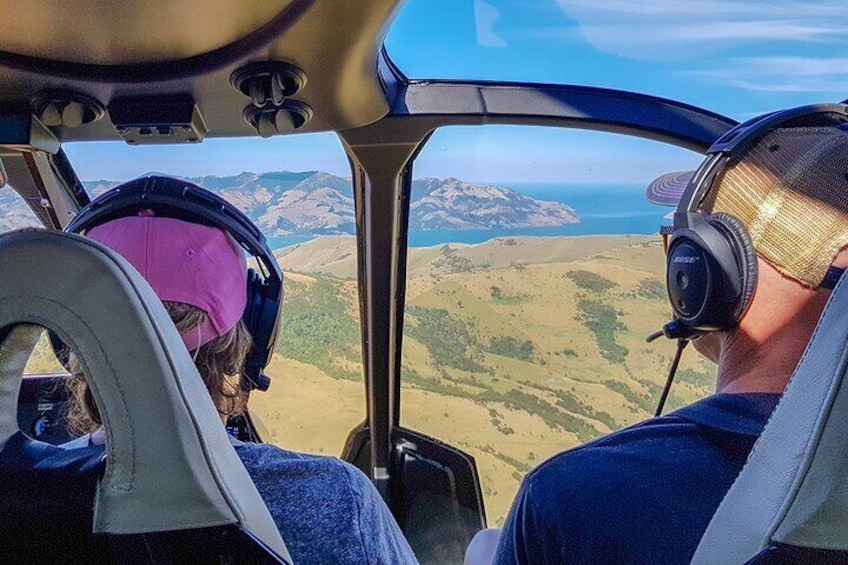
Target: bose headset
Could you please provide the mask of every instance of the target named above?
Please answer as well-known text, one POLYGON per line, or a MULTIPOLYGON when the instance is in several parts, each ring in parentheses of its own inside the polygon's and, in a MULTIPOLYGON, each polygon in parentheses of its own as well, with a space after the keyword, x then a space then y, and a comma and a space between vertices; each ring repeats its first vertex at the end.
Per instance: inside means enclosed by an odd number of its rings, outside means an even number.
MULTIPOLYGON (((745 226, 732 215, 724 213, 707 214, 697 211, 717 177, 724 169, 730 159, 775 129, 781 128, 837 125, 848 123, 848 106, 841 104, 823 104, 806 106, 767 114, 739 125, 722 135, 708 150, 706 159, 693 176, 683 194, 674 215, 674 223, 668 247, 666 281, 675 320, 665 326, 662 333, 672 339, 693 339, 707 332, 730 329, 738 323, 749 307, 757 284, 757 255, 745 226)), ((841 269, 832 266, 820 286, 832 288, 842 273, 841 269)))
MULTIPOLYGON (((242 386, 244 390, 256 389, 265 391, 270 384, 270 379, 263 371, 271 359, 275 345, 283 298, 283 285, 281 271, 262 233, 246 215, 225 200, 189 182, 162 176, 147 176, 124 183, 105 193, 85 206, 65 228, 66 233, 83 233, 96 226, 118 218, 137 215, 142 210, 150 209, 157 215, 215 227, 227 233, 258 261, 261 275, 251 268, 247 272, 247 304, 242 318, 254 343, 247 356, 243 372, 242 386)), ((56 337, 51 335, 55 351, 61 351, 61 344, 56 337)))
MULTIPOLYGON (((675 318, 657 332, 648 337, 648 342, 660 336, 680 340, 656 414, 661 414, 682 350, 688 342, 709 332, 731 329, 739 323, 750 305, 757 286, 757 254, 745 226, 735 217, 726 213, 707 214, 698 210, 716 179, 724 170, 730 160, 776 128, 848 125, 848 107, 844 104, 823 104, 805 106, 764 115, 738 125, 721 136, 708 150, 706 158, 689 182, 674 214, 674 223, 671 229, 664 227, 660 233, 671 235, 667 250, 666 285, 675 318)), ((844 270, 831 266, 821 284, 824 288, 833 288, 844 270)))

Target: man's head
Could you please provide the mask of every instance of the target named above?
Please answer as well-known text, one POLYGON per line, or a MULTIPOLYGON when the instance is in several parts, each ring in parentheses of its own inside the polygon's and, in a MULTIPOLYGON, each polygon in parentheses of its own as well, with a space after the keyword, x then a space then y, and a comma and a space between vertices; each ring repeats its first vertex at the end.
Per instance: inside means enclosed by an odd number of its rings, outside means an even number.
MULTIPOLYGON (((744 351, 751 363, 760 362, 756 354, 781 355, 774 347, 762 348, 765 343, 782 347, 786 367, 797 362, 825 304, 829 291, 822 287, 830 266, 845 267, 848 262, 848 223, 848 131, 843 124, 848 120, 838 113, 804 118, 766 131, 752 142, 733 149, 709 185, 709 189, 699 203, 698 211, 707 214, 730 214, 744 227, 756 253, 757 279, 749 305, 738 324, 727 331, 710 333, 696 341, 696 347, 709 358, 722 362, 730 353, 744 351)), ((693 175, 671 174, 655 181, 648 190, 649 200, 668 202, 680 194, 693 175)))
POLYGON ((709 213, 726 212, 738 218, 747 229, 758 255, 785 276, 808 288, 815 289, 819 287, 835 257, 848 243, 848 129, 836 126, 777 128, 743 152, 732 157, 707 194, 699 209, 709 213))

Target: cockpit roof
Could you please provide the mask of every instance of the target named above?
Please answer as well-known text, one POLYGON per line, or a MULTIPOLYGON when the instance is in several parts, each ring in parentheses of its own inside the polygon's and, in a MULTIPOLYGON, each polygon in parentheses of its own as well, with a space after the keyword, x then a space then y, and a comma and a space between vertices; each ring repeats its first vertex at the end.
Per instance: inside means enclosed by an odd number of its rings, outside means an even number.
POLYGON ((848 33, 848 16, 841 4, 832 2, 817 3, 794 0, 735 2, 731 0, 701 0, 682 2, 671 0, 620 0, 599 2, 592 0, 410 0, 403 5, 386 39, 387 52, 400 69, 410 78, 515 81, 577 84, 627 90, 678 100, 742 120, 773 109, 827 101, 837 101, 846 98, 845 61, 841 44, 848 33))
POLYGON ((213 0, 205 2, 201 10, 194 2, 163 0, 132 0, 124 2, 118 9, 114 3, 90 1, 76 2, 73 11, 62 9, 62 3, 42 0, 31 3, 26 11, 17 12, 14 18, 4 18, 0 23, 4 50, 22 55, 51 60, 96 65, 130 65, 180 60, 222 48, 257 32, 292 4, 292 0, 254 0, 248 3, 237 0, 213 0), (103 26, 103 21, 113 21, 115 25, 103 26), (25 28, 28 33, 18 33, 25 28))
MULTIPOLYGON (((844 60, 839 57, 839 42, 848 30, 848 18, 840 6, 789 0, 738 3, 725 0, 701 0, 690 2, 621 0, 601 3, 584 0, 408 0, 368 0, 364 2, 322 2, 318 0, 214 0, 200 4, 186 0, 125 0, 118 2, 39 0, 23 9, 8 0, 0 0, 4 13, 15 15, 0 22, 0 83, 16 87, 0 90, 0 106, 11 112, 31 109, 41 93, 58 89, 86 94, 107 108, 118 97, 190 94, 201 110, 210 137, 256 136, 257 130, 242 115, 250 99, 230 85, 232 72, 250 62, 271 60, 286 61, 303 70, 308 80, 295 98, 312 108, 312 119, 297 132, 337 131, 369 125, 385 116, 397 103, 390 78, 489 80, 600 86, 661 96, 743 119, 772 108, 845 98, 844 60)), ((76 129, 62 126, 52 128, 59 141, 120 140, 108 117, 76 129)))
MULTIPOLYGON (((323 2, 316 0, 213 0, 199 4, 185 0, 124 0, 120 2, 37 0, 23 9, 8 0, 0 0, 4 13, 15 15, 0 22, 0 83, 17 87, 0 90, 0 105, 12 111, 32 106, 39 93, 55 89, 74 90, 91 96, 107 107, 116 97, 189 93, 201 109, 210 138, 257 135, 242 115, 248 100, 229 83, 233 71, 251 61, 283 60, 304 70, 308 81, 296 98, 313 108, 312 119, 298 132, 337 131, 371 124, 387 114, 394 101, 386 83, 387 69, 413 78, 510 81, 600 86, 663 96, 741 119, 774 108, 845 98, 845 61, 840 57, 839 42, 848 30, 848 19, 840 5, 787 0, 738 3, 727 0, 700 0, 692 2, 621 0, 600 3, 587 0, 408 0, 369 0, 365 2, 323 2), (385 38, 388 56, 380 55, 385 38)), ((120 139, 107 118, 80 128, 55 128, 59 141, 120 139)))

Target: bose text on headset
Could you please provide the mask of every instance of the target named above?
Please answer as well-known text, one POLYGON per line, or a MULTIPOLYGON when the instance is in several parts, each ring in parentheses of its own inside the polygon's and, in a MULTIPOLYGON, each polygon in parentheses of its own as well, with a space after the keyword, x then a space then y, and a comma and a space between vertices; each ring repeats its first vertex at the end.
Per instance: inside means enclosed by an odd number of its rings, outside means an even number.
MULTIPOLYGON (((105 193, 85 206, 65 228, 66 232, 83 234, 95 226, 123 217, 134 216, 143 210, 152 210, 156 215, 215 227, 227 233, 246 251, 258 260, 259 272, 251 268, 247 273, 247 304, 242 318, 254 343, 247 356, 242 376, 242 386, 245 390, 256 389, 264 391, 270 386, 270 378, 263 372, 273 354, 283 299, 283 284, 281 271, 262 233, 246 215, 225 200, 189 182, 164 176, 146 176, 123 184, 105 193)), ((63 348, 55 336, 50 335, 56 352, 63 348)))

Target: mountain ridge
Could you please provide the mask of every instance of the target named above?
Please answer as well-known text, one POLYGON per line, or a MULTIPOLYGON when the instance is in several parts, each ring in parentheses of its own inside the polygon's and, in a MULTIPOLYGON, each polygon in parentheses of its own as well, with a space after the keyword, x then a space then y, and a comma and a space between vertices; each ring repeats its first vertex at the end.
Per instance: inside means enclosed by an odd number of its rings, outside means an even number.
MULTIPOLYGON (((355 233, 356 215, 350 179, 319 171, 274 171, 261 173, 244 172, 227 176, 204 175, 185 179, 224 198, 246 213, 268 237, 300 235, 349 235, 355 233)), ((485 230, 563 226, 580 222, 576 210, 563 203, 535 199, 506 187, 467 182, 456 178, 443 179, 428 177, 413 181, 410 209, 410 231, 446 230, 485 230)), ((0 229, 12 229, 26 224, 23 220, 29 212, 22 200, 6 187, 0 194, 0 229)), ((82 183, 91 195, 97 196, 118 185, 121 181, 98 179, 82 183)))

